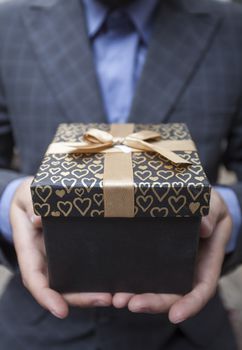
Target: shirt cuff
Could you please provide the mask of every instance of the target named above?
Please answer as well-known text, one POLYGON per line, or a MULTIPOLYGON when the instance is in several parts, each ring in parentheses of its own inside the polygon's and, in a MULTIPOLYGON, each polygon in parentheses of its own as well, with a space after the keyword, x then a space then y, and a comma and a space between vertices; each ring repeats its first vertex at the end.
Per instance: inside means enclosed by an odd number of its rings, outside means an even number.
POLYGON ((215 189, 221 196, 225 202, 227 206, 232 219, 232 232, 230 240, 227 245, 226 249, 226 253, 231 253, 235 250, 238 237, 239 234, 242 221, 242 215, 240 205, 236 194, 231 188, 225 187, 216 186, 215 189))
POLYGON ((1 197, 0 198, 0 231, 3 236, 8 242, 12 243, 13 241, 12 234, 12 230, 10 222, 10 215, 9 217, 11 204, 13 197, 18 187, 25 179, 25 177, 23 178, 17 179, 10 182, 4 191, 1 197))

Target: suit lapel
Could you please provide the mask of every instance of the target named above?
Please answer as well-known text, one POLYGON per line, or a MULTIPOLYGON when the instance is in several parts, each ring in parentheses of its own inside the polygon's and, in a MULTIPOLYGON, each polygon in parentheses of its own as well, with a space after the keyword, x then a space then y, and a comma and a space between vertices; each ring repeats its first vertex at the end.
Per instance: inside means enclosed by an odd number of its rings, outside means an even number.
MULTIPOLYGON (((135 98, 134 99, 129 121, 139 123, 155 122, 159 123, 167 120, 179 97, 182 93, 197 68, 213 37, 219 22, 218 18, 205 13, 197 13, 193 5, 199 1, 192 0, 194 4, 190 6, 190 12, 184 9, 180 9, 176 6, 166 5, 171 1, 161 3, 155 23, 154 30, 142 76, 138 84, 135 98)), ((180 5, 183 1, 178 1, 180 5)))
MULTIPOLYGON (((58 101, 69 121, 98 122, 105 122, 105 114, 94 65, 92 52, 86 31, 83 10, 79 0, 62 1, 58 0, 32 0, 32 4, 25 13, 24 20, 34 49, 46 78, 58 101)), ((200 1, 186 0, 188 9, 167 5, 176 2, 182 4, 184 0, 170 0, 162 1, 159 7, 144 69, 140 80, 138 84, 129 119, 129 122, 141 123, 166 121, 175 105, 190 79, 195 72, 207 49, 218 27, 219 22, 218 18, 202 12, 196 8, 200 1)))
POLYGON ((59 103, 65 115, 70 121, 97 122, 101 123, 105 121, 102 100, 100 94, 94 66, 92 53, 86 31, 83 10, 79 0, 70 0, 66 1, 54 0, 33 0, 32 4, 26 10, 24 16, 24 20, 36 55, 47 80, 59 103))

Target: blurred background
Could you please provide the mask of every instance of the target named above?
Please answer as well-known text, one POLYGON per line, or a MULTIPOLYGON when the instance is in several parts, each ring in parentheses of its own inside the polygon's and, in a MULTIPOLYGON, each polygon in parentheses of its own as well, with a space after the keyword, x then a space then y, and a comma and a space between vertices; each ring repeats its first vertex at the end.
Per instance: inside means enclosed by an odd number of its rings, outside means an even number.
MULTIPOLYGON (((242 350, 242 287, 242 266, 237 268, 234 272, 226 276, 221 279, 219 289, 220 287, 221 292, 225 305, 227 309, 236 334, 238 339, 239 349, 242 350)), ((5 268, 0 265, 0 298, 4 290, 6 285, 11 277, 11 273, 5 268)), ((233 174, 228 172, 221 168, 220 183, 225 184, 230 184, 237 180, 233 174)), ((0 2, 10 1, 12 0, 0 0, 0 2)), ((242 0, 233 0, 239 2, 242 4, 242 0)), ((231 1, 229 0, 218 0, 221 1, 231 1)))

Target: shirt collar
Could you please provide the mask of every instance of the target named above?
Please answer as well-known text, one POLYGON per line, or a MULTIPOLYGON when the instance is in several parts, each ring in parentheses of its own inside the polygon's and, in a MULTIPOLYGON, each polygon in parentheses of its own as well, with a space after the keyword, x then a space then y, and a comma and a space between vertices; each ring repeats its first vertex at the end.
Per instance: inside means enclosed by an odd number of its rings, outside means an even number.
MULTIPOLYGON (((152 15, 159 0, 138 0, 123 8, 128 13, 141 37, 147 45, 149 37, 152 15)), ((90 38, 93 38, 98 32, 101 28, 105 20, 109 10, 106 6, 102 4, 97 0, 82 0, 84 4, 85 8, 87 25, 88 34, 90 38)))

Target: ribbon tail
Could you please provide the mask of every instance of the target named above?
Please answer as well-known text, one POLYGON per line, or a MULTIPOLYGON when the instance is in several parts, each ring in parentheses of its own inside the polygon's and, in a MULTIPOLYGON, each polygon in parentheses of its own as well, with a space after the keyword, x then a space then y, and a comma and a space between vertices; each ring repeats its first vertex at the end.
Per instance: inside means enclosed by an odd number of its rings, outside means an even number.
POLYGON ((180 156, 164 147, 158 146, 141 140, 135 139, 128 139, 128 138, 125 140, 125 144, 131 147, 142 150, 155 152, 159 154, 172 162, 176 164, 193 164, 180 156))

